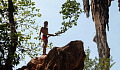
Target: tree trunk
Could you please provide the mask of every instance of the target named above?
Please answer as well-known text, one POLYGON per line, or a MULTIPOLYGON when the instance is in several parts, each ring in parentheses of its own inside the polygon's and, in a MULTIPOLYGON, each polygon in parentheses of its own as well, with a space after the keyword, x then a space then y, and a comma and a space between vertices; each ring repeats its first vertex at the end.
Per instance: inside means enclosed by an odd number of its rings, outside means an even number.
POLYGON ((6 70, 12 70, 14 57, 14 54, 16 50, 17 44, 18 39, 16 29, 15 30, 14 16, 13 15, 14 9, 12 0, 8 0, 8 12, 9 14, 8 18, 9 16, 9 21, 11 34, 11 46, 9 46, 8 50, 8 54, 7 59, 5 64, 6 68, 6 70))
MULTIPOLYGON (((95 22, 96 33, 96 37, 95 35, 94 40, 97 44, 98 51, 99 57, 99 61, 101 62, 101 59, 105 58, 105 59, 102 63, 105 63, 106 61, 106 59, 107 61, 109 63, 103 66, 101 66, 101 69, 102 70, 102 68, 105 68, 105 70, 109 70, 110 66, 109 68, 110 64, 110 62, 111 61, 107 60, 108 59, 110 58, 110 49, 107 42, 106 30, 106 26, 107 24, 107 28, 109 32, 109 27, 108 23, 109 17, 109 6, 111 5, 111 1, 113 0, 91 0, 91 8, 93 21, 95 22)), ((87 15, 89 15, 89 9, 85 9, 89 7, 89 1, 87 0, 83 0, 84 9, 87 15)))
POLYGON ((91 0, 91 5, 92 9, 91 7, 93 17, 93 21, 95 21, 96 34, 95 38, 97 39, 93 40, 97 43, 98 52, 99 56, 99 61, 105 63, 106 63, 107 60, 108 64, 106 64, 103 66, 101 66, 101 69, 105 68, 105 70, 109 70, 110 69, 109 65, 110 67, 110 60, 109 62, 110 54, 110 49, 107 42, 106 29, 106 24, 108 28, 107 29, 109 30, 108 22, 109 18, 109 7, 111 3, 111 0, 96 0, 98 1, 94 0, 91 0), (100 60, 103 59, 105 58, 105 60, 103 61, 100 60))
POLYGON ((118 0, 118 4, 119 10, 120 12, 120 0, 118 0))
MULTIPOLYGON (((96 13, 95 15, 95 28, 96 28, 96 37, 95 38, 96 38, 96 41, 95 42, 97 43, 98 53, 99 54, 99 60, 101 62, 101 59, 104 59, 105 58, 105 60, 102 62, 105 63, 107 61, 108 62, 108 65, 105 65, 104 68, 106 68, 106 70, 109 70, 110 61, 106 59, 109 59, 110 56, 110 48, 108 47, 108 43, 107 44, 106 29, 104 28, 104 25, 102 25, 103 22, 99 20, 99 14, 96 13), (100 24, 100 25, 99 24, 100 24), (99 25, 99 26, 98 25, 99 25)), ((103 69, 103 66, 100 68, 103 69)))

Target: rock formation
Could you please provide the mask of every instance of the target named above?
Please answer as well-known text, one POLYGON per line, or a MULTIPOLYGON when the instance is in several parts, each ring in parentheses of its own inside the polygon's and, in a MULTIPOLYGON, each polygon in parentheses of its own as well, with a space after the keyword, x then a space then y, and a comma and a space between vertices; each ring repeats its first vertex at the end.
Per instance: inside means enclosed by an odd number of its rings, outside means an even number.
POLYGON ((26 65, 28 66, 23 66, 23 67, 16 70, 83 70, 84 66, 84 61, 86 56, 84 51, 83 42, 81 41, 71 41, 71 42, 66 45, 67 46, 61 47, 55 47, 51 50, 50 51, 47 55, 43 55, 40 57, 36 57, 31 59, 31 61, 26 65))

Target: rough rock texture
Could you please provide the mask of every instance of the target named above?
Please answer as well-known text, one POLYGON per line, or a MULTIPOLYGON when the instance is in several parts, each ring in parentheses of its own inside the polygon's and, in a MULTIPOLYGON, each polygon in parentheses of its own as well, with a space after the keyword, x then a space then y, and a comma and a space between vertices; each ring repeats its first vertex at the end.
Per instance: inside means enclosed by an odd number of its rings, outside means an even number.
POLYGON ((24 67, 17 69, 20 70, 26 70, 24 69, 29 70, 83 70, 85 57, 86 57, 83 46, 83 42, 81 41, 71 41, 70 43, 63 47, 55 47, 51 50, 50 51, 47 55, 42 55, 41 57, 37 57, 32 59, 31 60, 27 65, 28 66, 22 66, 24 67))
POLYGON ((28 62, 27 66, 23 66, 22 68, 16 69, 19 70, 38 70, 41 65, 43 64, 44 60, 45 59, 47 55, 41 55, 43 56, 33 58, 28 62))

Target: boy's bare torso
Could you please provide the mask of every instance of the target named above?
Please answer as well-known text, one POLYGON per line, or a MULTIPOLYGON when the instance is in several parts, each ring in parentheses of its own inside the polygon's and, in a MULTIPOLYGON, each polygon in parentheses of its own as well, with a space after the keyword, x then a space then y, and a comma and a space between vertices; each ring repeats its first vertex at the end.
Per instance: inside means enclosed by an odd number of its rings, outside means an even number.
POLYGON ((41 30, 41 31, 43 34, 43 35, 47 36, 48 34, 48 28, 46 28, 42 27, 41 30))

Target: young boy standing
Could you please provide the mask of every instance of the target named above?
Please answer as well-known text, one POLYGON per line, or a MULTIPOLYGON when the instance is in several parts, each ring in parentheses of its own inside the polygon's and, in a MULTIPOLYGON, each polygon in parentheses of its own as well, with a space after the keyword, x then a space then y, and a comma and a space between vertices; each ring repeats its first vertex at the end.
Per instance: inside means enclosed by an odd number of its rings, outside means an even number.
POLYGON ((43 35, 42 34, 43 46, 43 55, 46 55, 46 49, 48 41, 48 36, 56 36, 53 34, 48 34, 48 30, 47 25, 48 27, 48 22, 46 20, 44 23, 44 27, 41 27, 39 35, 39 41, 41 38, 41 31, 43 35))

